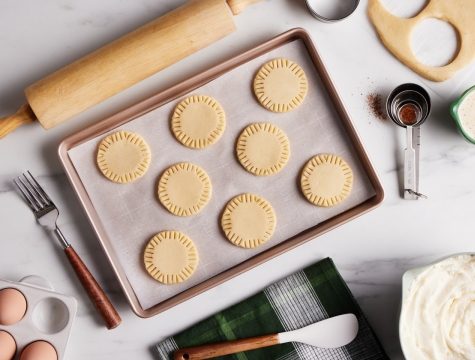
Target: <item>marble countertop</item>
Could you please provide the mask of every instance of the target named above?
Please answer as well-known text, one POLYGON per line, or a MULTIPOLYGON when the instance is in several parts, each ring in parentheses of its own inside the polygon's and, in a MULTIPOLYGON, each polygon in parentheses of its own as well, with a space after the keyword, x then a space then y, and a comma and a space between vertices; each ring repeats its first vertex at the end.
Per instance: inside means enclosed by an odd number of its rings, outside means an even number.
MULTIPOLYGON (((303 0, 267 0, 252 6, 236 17, 237 32, 49 131, 45 131, 38 123, 21 127, 0 142, 0 278, 16 281, 27 275, 40 275, 50 280, 58 292, 74 296, 78 300, 79 308, 67 351, 66 359, 155 359, 153 345, 171 335, 261 290, 268 285, 327 256, 332 257, 366 315, 390 357, 395 360, 403 359, 397 332, 398 310, 401 294, 401 276, 405 270, 422 265, 452 253, 473 251, 473 221, 475 148, 459 135, 447 108, 466 89, 475 83, 473 71, 458 82, 456 91, 430 85, 403 65, 382 46, 366 15, 367 0, 363 0, 354 16, 338 24, 323 24, 310 16, 303 0), (132 313, 107 262, 58 160, 56 148, 62 139, 78 130, 246 49, 293 27, 303 27, 310 32, 352 117, 385 187, 386 199, 380 208, 161 314, 149 319, 140 319, 132 313), (422 130, 421 169, 421 191, 429 196, 428 200, 406 201, 401 198, 402 159, 405 139, 404 131, 390 122, 376 119, 367 107, 366 94, 373 92, 380 93, 384 99, 393 88, 404 82, 419 83, 429 90, 434 110, 422 130), (58 224, 117 308, 124 322, 116 329, 108 332, 102 325, 52 234, 38 225, 11 181, 27 169, 36 175, 59 207, 61 214, 58 224)), ((0 4, 0 117, 11 115, 26 101, 22 90, 37 80, 182 4, 186 0, 94 1, 64 0, 3 0, 0 4)))

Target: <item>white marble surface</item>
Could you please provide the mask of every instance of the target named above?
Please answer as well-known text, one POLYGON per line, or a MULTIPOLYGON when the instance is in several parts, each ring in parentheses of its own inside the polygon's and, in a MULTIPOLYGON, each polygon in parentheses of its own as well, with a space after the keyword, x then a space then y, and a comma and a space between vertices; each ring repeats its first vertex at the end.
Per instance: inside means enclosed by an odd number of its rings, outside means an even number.
MULTIPOLYGON (((429 196, 428 200, 414 202, 401 200, 400 187, 404 132, 389 122, 381 122, 371 116, 365 103, 366 93, 377 90, 385 97, 394 87, 404 82, 424 83, 390 54, 377 39, 366 15, 367 0, 363 0, 354 16, 341 23, 330 25, 318 22, 309 15, 302 0, 273 0, 254 5, 235 19, 239 30, 221 41, 112 98, 49 132, 37 124, 21 127, 0 142, 0 278, 16 280, 33 273, 48 278, 59 292, 78 298, 79 309, 67 352, 67 359, 154 359, 153 344, 226 307, 243 299, 272 283, 326 256, 332 257, 356 297, 390 357, 397 360, 402 358, 397 332, 397 314, 401 293, 401 276, 406 269, 424 264, 448 254, 473 250, 473 220, 475 147, 461 139, 447 107, 461 92, 475 83, 475 75, 467 76, 451 96, 438 90, 442 97, 429 90, 433 101, 433 113, 422 130, 421 190, 429 196), (57 145, 64 137, 117 111, 239 52, 293 27, 303 27, 310 31, 352 116, 386 189, 386 200, 380 208, 166 312, 147 320, 140 319, 131 312, 71 188, 64 175, 56 154, 57 145), (123 319, 121 327, 108 332, 101 324, 51 233, 39 227, 10 180, 27 169, 37 175, 61 210, 59 226, 111 298, 123 319)), ((0 8, 0 117, 11 114, 25 102, 22 89, 53 71, 182 4, 184 0, 101 1, 57 0, 32 1, 26 0, 1 0, 0 8)))

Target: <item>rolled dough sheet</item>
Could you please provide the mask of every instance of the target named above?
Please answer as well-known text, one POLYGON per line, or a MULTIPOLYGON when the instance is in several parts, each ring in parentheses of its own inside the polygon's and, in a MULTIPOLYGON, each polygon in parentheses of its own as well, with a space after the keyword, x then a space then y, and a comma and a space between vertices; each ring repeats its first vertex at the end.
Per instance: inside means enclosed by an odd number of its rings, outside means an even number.
POLYGON ((427 79, 437 82, 442 82, 453 77, 455 73, 469 65, 475 58, 475 23, 472 18, 475 13, 475 0, 429 0, 428 4, 417 16, 407 19, 400 18, 393 15, 386 9, 380 0, 369 0, 368 13, 384 45, 402 62, 417 73, 427 79), (424 20, 430 18, 435 18, 452 24, 459 33, 461 46, 455 58, 450 64, 440 67, 431 67, 423 64, 414 56, 411 46, 411 36, 415 28, 424 20))

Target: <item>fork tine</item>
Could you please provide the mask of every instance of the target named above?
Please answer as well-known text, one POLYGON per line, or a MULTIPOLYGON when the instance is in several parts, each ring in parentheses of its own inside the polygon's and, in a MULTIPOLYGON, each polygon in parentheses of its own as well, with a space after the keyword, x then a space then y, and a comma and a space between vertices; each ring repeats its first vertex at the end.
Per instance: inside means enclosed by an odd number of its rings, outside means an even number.
POLYGON ((23 175, 28 182, 31 186, 32 189, 40 196, 43 201, 43 202, 45 205, 49 205, 51 201, 45 192, 34 178, 29 171, 27 171, 33 181, 36 185, 32 184, 26 175, 24 173, 23 175))
POLYGON ((18 177, 19 181, 21 182, 25 189, 28 193, 29 194, 31 199, 34 200, 35 205, 41 209, 45 208, 44 207, 43 205, 36 197, 31 191, 27 185, 24 182, 21 178, 22 177, 18 177))
POLYGON ((30 206, 34 212, 38 211, 37 207, 34 204, 30 199, 26 193, 23 189, 17 182, 18 181, 14 180, 13 181, 19 189, 27 202, 30 206))
POLYGON ((48 205, 52 201, 47 194, 39 184, 30 172, 31 171, 27 171, 31 178, 35 183, 40 191, 41 191, 44 196, 44 198, 48 201, 48 205))

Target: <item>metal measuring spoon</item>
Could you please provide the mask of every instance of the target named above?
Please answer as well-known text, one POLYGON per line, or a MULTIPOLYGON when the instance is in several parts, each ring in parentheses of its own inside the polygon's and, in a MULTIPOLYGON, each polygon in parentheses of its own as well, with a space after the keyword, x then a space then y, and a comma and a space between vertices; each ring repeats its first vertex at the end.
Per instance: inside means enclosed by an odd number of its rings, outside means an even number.
POLYGON ((413 200, 417 200, 419 197, 428 198, 419 192, 419 165, 420 143, 420 127, 425 121, 430 113, 431 105, 430 97, 426 90, 420 86, 415 84, 403 84, 394 89, 389 96, 387 102, 387 112, 392 121, 399 126, 406 128, 406 137, 407 147, 405 151, 404 172, 404 199, 413 200))

